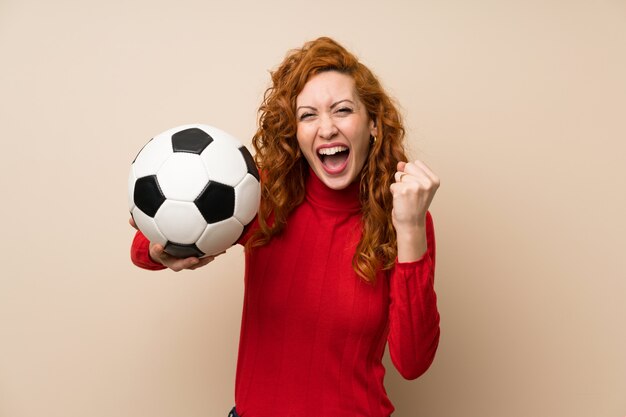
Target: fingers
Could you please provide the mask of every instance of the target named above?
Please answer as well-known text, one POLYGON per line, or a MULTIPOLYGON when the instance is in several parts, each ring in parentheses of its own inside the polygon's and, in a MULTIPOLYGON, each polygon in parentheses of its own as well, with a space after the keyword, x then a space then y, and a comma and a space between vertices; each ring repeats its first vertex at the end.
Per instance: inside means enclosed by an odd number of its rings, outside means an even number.
POLYGON ((394 175, 394 181, 390 186, 390 191, 393 197, 393 203, 392 218, 397 231, 399 227, 410 226, 423 223, 429 207, 439 186, 439 178, 421 161, 417 160, 413 162, 399 162, 397 165, 397 171, 394 175))
POLYGON ((399 171, 394 174, 394 179, 396 183, 398 183, 402 182, 404 177, 406 177, 405 181, 410 181, 415 178, 405 172, 404 172, 399 171))
MULTIPOLYGON (((408 163, 403 161, 398 162, 397 167, 398 172, 401 172, 417 178, 422 178, 427 180, 438 186, 440 183, 439 177, 421 160, 417 160, 408 163)), ((398 181, 398 177, 396 174, 396 178, 398 181)), ((401 178, 402 176, 398 176, 401 178)))
POLYGON ((199 259, 199 262, 189 267, 188 269, 193 270, 194 270, 201 267, 206 265, 214 260, 216 256, 214 255, 212 256, 207 256, 199 259))
POLYGON ((137 230, 139 230, 132 216, 129 219, 129 224, 134 228, 137 230))
POLYGON ((398 162, 397 167, 397 171, 394 176, 395 181, 396 183, 405 182, 417 182, 429 188, 438 188, 440 184, 440 179, 425 163, 419 160, 414 160, 416 161, 408 163, 403 161, 398 162))
POLYGON ((163 246, 159 244, 154 244, 150 246, 150 257, 156 262, 160 263, 176 272, 178 272, 184 269, 189 268, 195 265, 199 262, 198 258, 193 257, 187 258, 177 258, 170 255, 165 252, 163 246))
POLYGON ((163 246, 159 244, 154 244, 150 246, 150 256, 154 261, 162 264, 172 270, 178 272, 186 269, 193 270, 206 265, 214 260, 218 256, 226 252, 224 251, 215 255, 211 255, 200 258, 196 257, 178 258, 170 255, 165 252, 163 246))
POLYGON ((189 268, 189 269, 194 270, 198 268, 206 265, 211 262, 217 257, 225 253, 225 251, 223 251, 219 253, 218 254, 206 256, 202 258, 200 258, 198 263, 189 268))

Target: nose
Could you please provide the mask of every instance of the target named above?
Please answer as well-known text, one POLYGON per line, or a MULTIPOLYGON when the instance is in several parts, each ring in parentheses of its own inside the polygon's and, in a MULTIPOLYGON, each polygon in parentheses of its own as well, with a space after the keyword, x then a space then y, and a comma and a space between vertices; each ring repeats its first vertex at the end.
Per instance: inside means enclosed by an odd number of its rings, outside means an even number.
POLYGON ((318 135, 323 139, 328 140, 333 138, 338 132, 337 128, 334 123, 331 117, 327 116, 320 116, 319 122, 318 135))

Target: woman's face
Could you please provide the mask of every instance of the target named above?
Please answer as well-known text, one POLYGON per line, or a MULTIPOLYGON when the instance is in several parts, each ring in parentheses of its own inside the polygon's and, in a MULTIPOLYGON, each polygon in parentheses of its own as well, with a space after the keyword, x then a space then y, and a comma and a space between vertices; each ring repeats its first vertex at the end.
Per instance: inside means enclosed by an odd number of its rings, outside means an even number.
POLYGON ((370 119, 364 106, 357 95, 353 77, 336 71, 326 71, 312 77, 306 84, 296 99, 297 139, 301 150, 312 169, 321 181, 330 188, 338 190, 345 188, 358 177, 368 156, 371 135, 377 134, 374 121, 370 119))

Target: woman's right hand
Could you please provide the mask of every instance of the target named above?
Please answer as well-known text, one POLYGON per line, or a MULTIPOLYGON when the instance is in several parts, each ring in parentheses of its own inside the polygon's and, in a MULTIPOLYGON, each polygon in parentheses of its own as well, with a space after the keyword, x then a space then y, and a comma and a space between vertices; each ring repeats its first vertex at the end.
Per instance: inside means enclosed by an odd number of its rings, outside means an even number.
MULTIPOLYGON (((214 260, 218 256, 226 252, 200 258, 196 257, 180 258, 175 257, 168 254, 164 251, 164 247, 162 245, 154 243, 150 243, 149 252, 150 257, 154 262, 159 263, 172 270, 178 272, 186 269, 193 270, 206 265, 214 260)), ((129 222, 132 227, 138 230, 138 227, 131 216, 129 222)))
POLYGON ((150 243, 149 254, 152 260, 163 265, 176 272, 181 271, 185 269, 194 270, 206 265, 214 260, 215 258, 225 252, 221 252, 220 254, 207 256, 200 258, 194 257, 178 258, 165 253, 163 245, 150 243))

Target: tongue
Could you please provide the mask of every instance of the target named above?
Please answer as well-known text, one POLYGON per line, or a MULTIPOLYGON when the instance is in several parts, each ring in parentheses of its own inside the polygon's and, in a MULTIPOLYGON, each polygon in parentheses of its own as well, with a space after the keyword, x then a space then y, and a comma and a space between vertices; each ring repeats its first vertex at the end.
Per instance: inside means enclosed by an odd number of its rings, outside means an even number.
POLYGON ((323 160, 323 164, 332 169, 334 169, 340 167, 346 160, 348 156, 348 152, 339 152, 333 155, 326 155, 323 160))

